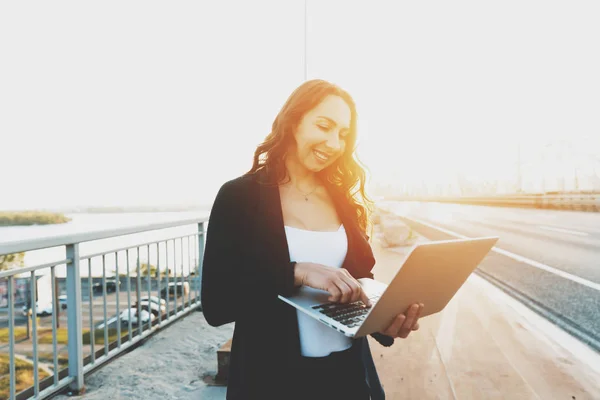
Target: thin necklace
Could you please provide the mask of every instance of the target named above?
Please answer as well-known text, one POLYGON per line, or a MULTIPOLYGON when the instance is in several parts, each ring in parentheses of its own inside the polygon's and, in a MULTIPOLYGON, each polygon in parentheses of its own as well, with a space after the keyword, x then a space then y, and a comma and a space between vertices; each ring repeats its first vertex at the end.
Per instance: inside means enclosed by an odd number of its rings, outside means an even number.
POLYGON ((308 202, 308 196, 309 196, 313 193, 318 189, 318 185, 311 191, 309 193, 305 193, 296 187, 296 185, 293 185, 294 188, 304 196, 306 202, 307 200, 308 202))

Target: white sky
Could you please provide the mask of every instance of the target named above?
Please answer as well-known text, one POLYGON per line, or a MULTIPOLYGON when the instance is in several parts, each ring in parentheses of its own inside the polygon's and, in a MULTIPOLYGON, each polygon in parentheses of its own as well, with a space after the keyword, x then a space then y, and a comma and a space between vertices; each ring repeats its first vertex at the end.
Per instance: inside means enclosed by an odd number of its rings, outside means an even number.
MULTIPOLYGON (((304 1, 244 1, 167 2, 104 2, 93 4, 78 2, 0 2, 0 209, 67 206, 84 204, 115 205, 210 202, 221 184, 249 169, 254 148, 270 130, 271 123, 290 92, 304 80, 304 1)), ((371 170, 373 181, 444 183, 458 171, 474 179, 493 177, 509 179, 515 172, 517 146, 521 142, 524 158, 533 157, 542 145, 558 139, 568 139, 591 155, 600 155, 600 73, 600 4, 596 2, 466 2, 308 1, 308 78, 323 78, 342 85, 354 96, 358 106, 362 158, 371 170)))

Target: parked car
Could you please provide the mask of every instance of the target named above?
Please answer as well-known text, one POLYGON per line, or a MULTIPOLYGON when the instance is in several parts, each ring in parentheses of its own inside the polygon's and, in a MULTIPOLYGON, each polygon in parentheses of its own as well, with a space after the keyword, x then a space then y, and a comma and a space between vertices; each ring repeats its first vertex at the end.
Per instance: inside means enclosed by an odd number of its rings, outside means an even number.
POLYGON ((142 323, 146 323, 154 321, 156 317, 154 313, 150 312, 146 309, 142 309, 140 313, 140 318, 138 319, 137 307, 124 310, 119 317, 121 324, 128 324, 131 319, 132 325, 137 325, 141 322, 142 323))
POLYGON ((183 294, 188 295, 189 293, 189 282, 170 282, 168 286, 161 289, 161 298, 165 298, 168 296, 175 296, 175 293, 177 293, 177 296, 183 296, 183 294))
MULTIPOLYGON (((164 314, 166 311, 166 302, 164 303, 161 302, 160 304, 156 302, 152 301, 150 302, 141 300, 139 303, 141 309, 149 311, 158 316, 159 312, 164 314)), ((135 302, 132 306, 132 308, 136 308, 137 310, 138 302, 135 302)))
POLYGON ((149 296, 151 297, 146 296, 142 296, 139 300, 141 302, 146 302, 150 301, 154 303, 162 305, 166 305, 166 300, 163 299, 156 296, 149 296))
MULTIPOLYGON (((140 308, 141 322, 146 324, 149 320, 153 321, 157 318, 159 314, 164 314, 166 311, 165 301, 154 296, 150 296, 153 301, 147 301, 149 297, 145 296, 145 302, 144 297, 140 298, 139 304, 140 308), (156 300, 160 300, 160 303, 156 300)), ((119 318, 122 324, 128 323, 128 320, 131 319, 132 324, 138 324, 137 313, 138 302, 135 302, 130 309, 125 310, 121 313, 119 318)))
MULTIPOLYGON (((117 285, 118 287, 117 280, 114 278, 107 278, 106 281, 106 289, 107 293, 113 293, 117 291, 117 285)), ((92 284, 92 288, 95 293, 102 293, 103 291, 103 283, 101 282, 97 282, 92 284)))
POLYGON ((58 298, 61 309, 63 310, 67 308, 67 295, 60 295, 58 298))
MULTIPOLYGON (((52 303, 42 303, 36 302, 36 315, 39 316, 45 316, 52 315, 53 311, 53 307, 52 303)), ((26 305, 22 308, 22 312, 24 316, 28 316, 29 312, 32 307, 30 305, 26 305)))

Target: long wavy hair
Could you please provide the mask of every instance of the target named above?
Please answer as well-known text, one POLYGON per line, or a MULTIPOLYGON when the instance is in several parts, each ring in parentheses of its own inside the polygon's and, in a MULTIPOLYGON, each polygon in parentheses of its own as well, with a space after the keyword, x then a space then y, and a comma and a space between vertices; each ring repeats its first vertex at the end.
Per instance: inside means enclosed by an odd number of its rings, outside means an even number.
POLYGON ((365 193, 366 175, 365 169, 355 153, 357 132, 357 115, 355 103, 350 94, 336 85, 320 79, 305 82, 293 91, 273 122, 271 131, 265 139, 257 148, 254 154, 253 165, 248 174, 252 174, 264 169, 269 179, 269 184, 281 184, 290 180, 285 165, 285 159, 288 150, 295 147, 295 132, 305 114, 317 106, 329 95, 335 95, 341 97, 347 104, 351 111, 351 119, 344 152, 333 164, 318 172, 317 176, 321 182, 329 188, 329 192, 346 203, 355 214, 360 230, 366 234, 370 233, 369 217, 373 207, 373 202, 365 193))

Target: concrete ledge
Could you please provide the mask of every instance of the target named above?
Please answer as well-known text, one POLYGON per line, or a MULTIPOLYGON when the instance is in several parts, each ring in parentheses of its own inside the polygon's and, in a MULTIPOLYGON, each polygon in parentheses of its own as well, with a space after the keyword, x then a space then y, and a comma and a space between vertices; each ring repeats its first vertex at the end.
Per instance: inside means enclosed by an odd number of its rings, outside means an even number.
POLYGON ((232 339, 230 339, 222 346, 221 346, 217 352, 217 361, 218 369, 217 374, 215 377, 215 383, 220 384, 226 385, 228 380, 230 358, 232 339))

